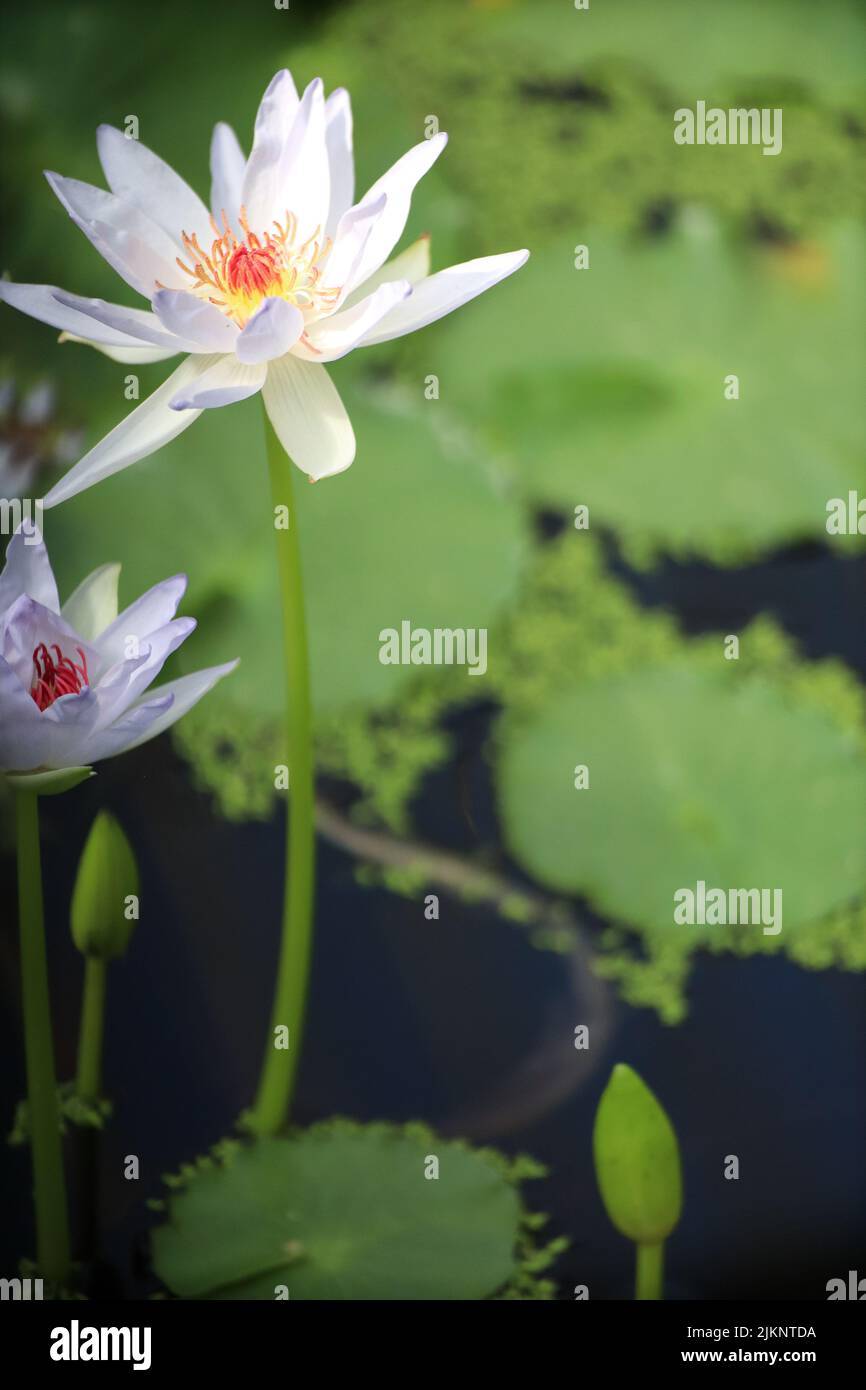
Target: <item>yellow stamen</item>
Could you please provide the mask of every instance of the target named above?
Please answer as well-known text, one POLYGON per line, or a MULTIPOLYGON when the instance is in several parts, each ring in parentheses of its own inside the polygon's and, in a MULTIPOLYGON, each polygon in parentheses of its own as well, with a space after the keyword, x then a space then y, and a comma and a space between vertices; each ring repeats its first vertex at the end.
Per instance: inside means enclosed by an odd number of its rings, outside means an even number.
POLYGON ((177 265, 191 281, 190 290, 204 300, 217 306, 240 327, 244 326, 265 298, 278 297, 295 304, 310 321, 333 308, 340 294, 340 288, 320 285, 323 265, 331 249, 330 237, 320 241, 321 227, 317 228, 298 249, 293 246, 298 224, 296 216, 287 210, 282 223, 274 219, 273 229, 260 234, 250 228, 246 209, 241 207, 238 220, 244 239, 238 240, 230 225, 225 210, 221 212, 222 231, 211 215, 210 224, 215 237, 208 253, 203 249, 196 235, 182 232, 182 241, 187 260, 177 257, 177 265))

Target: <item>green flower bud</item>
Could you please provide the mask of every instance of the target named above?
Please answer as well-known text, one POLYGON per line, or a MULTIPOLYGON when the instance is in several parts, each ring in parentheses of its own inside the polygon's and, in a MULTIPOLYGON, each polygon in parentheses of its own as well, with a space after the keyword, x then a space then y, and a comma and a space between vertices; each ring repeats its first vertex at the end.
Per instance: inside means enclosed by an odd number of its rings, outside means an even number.
POLYGON ((78 869, 71 905, 71 930, 76 947, 86 956, 108 960, 125 954, 139 911, 139 878, 136 862, 127 838, 116 820, 108 812, 102 811, 96 817, 84 847, 78 869))
POLYGON ((637 1073, 625 1064, 617 1064, 614 1068, 597 1110, 593 1136, 594 1159, 597 1179, 607 1213, 614 1226, 624 1235, 638 1244, 656 1244, 666 1239, 678 1222, 682 1204, 682 1181, 678 1141, 668 1116, 656 1098, 637 1073))

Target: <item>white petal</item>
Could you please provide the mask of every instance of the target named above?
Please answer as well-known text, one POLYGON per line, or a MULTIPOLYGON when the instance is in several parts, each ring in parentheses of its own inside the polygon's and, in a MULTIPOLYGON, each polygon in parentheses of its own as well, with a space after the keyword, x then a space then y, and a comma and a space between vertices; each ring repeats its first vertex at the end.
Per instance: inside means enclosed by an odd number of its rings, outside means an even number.
POLYGON ((281 69, 274 75, 264 93, 257 112, 254 128, 253 147, 269 140, 283 140, 287 137, 299 104, 297 89, 289 69, 281 69))
POLYGON ((386 318, 363 339, 362 347, 387 341, 428 325, 469 301, 521 267, 528 258, 529 252, 522 250, 473 260, 439 272, 417 285, 410 299, 396 306, 386 318))
POLYGON ((240 230, 237 220, 241 202, 244 173, 246 161, 235 132, 226 123, 220 122, 215 127, 212 139, 210 160, 212 181, 211 190, 211 209, 217 225, 222 229, 224 214, 237 234, 240 230))
POLYGON ((412 294, 412 287, 407 279, 384 284, 354 306, 312 325, 306 334, 312 351, 304 351, 300 344, 297 352, 307 360, 329 363, 349 353, 366 335, 370 333, 393 308, 412 294))
POLYGON ((300 243, 316 235, 323 243, 330 200, 330 175, 326 139, 324 92, 321 79, 314 79, 307 87, 297 111, 284 151, 274 172, 273 189, 264 186, 259 207, 263 227, 267 227, 272 219, 283 217, 286 210, 293 212, 298 219, 297 238, 300 243))
POLYGON ((295 83, 288 69, 282 69, 275 74, 262 97, 255 120, 251 156, 266 152, 278 154, 286 142, 300 102, 295 83))
MULTIPOLYGON (((167 329, 156 314, 152 312, 118 306, 97 298, 91 298, 75 295, 58 288, 53 295, 60 305, 91 317, 94 329, 101 326, 139 342, 167 349, 172 353, 196 350, 196 343, 167 329)), ((172 291, 163 291, 167 294, 177 293, 172 291)))
POLYGON ((371 187, 358 206, 363 207, 375 202, 382 193, 386 194, 385 208, 369 241, 350 288, 359 285, 383 264, 404 231, 410 210, 412 193, 419 180, 426 174, 446 145, 448 137, 443 131, 428 140, 424 140, 410 150, 399 160, 371 187))
POLYGON ((160 289, 153 296, 153 307, 160 322, 173 333, 194 345, 190 350, 213 353, 227 353, 233 350, 239 331, 236 324, 215 305, 201 299, 187 291, 160 289))
POLYGON ((101 125, 97 131, 97 148, 106 179, 112 192, 138 208, 161 227, 175 242, 179 242, 182 231, 207 237, 209 229, 209 214, 202 200, 170 166, 138 140, 128 138, 120 131, 108 125, 101 125))
POLYGON ((154 221, 125 199, 82 182, 47 172, 46 178, 72 219, 104 258, 128 284, 149 300, 158 283, 179 288, 183 278, 176 261, 179 246, 154 221))
POLYGON ((100 352, 105 356, 118 363, 134 365, 144 365, 163 361, 177 355, 183 349, 133 346, 127 348, 108 346, 72 333, 64 332, 58 338, 59 343, 69 342, 89 346, 100 352))
POLYGON ((274 216, 282 216, 285 206, 275 212, 272 203, 279 190, 277 182, 277 169, 284 153, 299 105, 296 88, 289 72, 284 69, 275 75, 264 94, 256 117, 253 145, 244 176, 240 201, 245 205, 253 230, 266 230, 274 216))
POLYGON ((269 228, 275 219, 283 220, 287 211, 295 215, 298 223, 296 237, 300 243, 319 232, 323 240, 330 194, 330 177, 325 136, 324 98, 321 79, 314 79, 307 88, 294 116, 289 133, 281 145, 275 137, 263 145, 261 155, 257 160, 255 149, 248 163, 244 180, 243 201, 251 228, 260 232, 269 228))
POLYGON ((188 357, 157 390, 134 410, 64 476, 47 494, 43 504, 45 508, 53 507, 152 453, 182 432, 199 416, 199 411, 172 412, 168 402, 180 390, 196 379, 215 362, 215 356, 188 357))
POLYGON ((341 217, 335 236, 334 244, 324 267, 322 282, 325 287, 339 291, 332 312, 336 311, 349 296, 352 286, 359 282, 359 276, 363 269, 367 246, 384 211, 387 199, 383 193, 378 199, 368 205, 354 207, 341 217))
POLYGON ((20 527, 12 537, 6 550, 5 563, 0 579, 0 619, 21 595, 27 595, 54 613, 59 612, 59 598, 56 584, 46 547, 38 529, 20 527))
POLYGON ((424 234, 402 252, 382 266, 348 296, 344 307, 349 308, 370 294, 382 284, 398 280, 407 280, 413 287, 430 274, 430 234, 424 234))
POLYGON ((151 635, 171 622, 187 587, 187 575, 179 574, 158 583, 130 605, 105 628, 94 644, 102 672, 130 656, 130 638, 137 645, 145 644, 151 635))
POLYGON ((286 353, 297 341, 304 329, 304 316, 296 306, 281 298, 269 297, 264 300, 239 335, 235 348, 236 355, 242 363, 254 364, 265 363, 286 353))
POLYGON ((266 364, 247 365, 232 355, 226 355, 220 359, 192 385, 179 391, 169 403, 173 410, 205 409, 234 403, 250 396, 262 389, 266 374, 266 364))
POLYGON ((327 234, 333 238, 339 220, 352 204, 354 195, 353 126, 349 93, 344 89, 336 89, 325 102, 326 144, 330 170, 330 206, 325 229, 327 234))
POLYGON ((235 669, 239 663, 235 661, 189 674, 155 689, 135 706, 120 724, 113 725, 103 736, 107 744, 110 739, 116 745, 108 752, 99 752, 96 756, 103 757, 131 749, 155 737, 173 725, 224 677, 235 669))
MULTIPOLYGON (((53 285, 23 284, 0 280, 0 300, 38 320, 94 343, 123 349, 150 346, 150 342, 124 332, 100 322, 81 309, 72 305, 77 301, 84 305, 89 301, 73 296, 67 296, 73 303, 64 303, 56 297, 64 292, 53 285)), ((125 309, 121 306, 113 306, 120 314, 139 315, 148 322, 153 322, 159 329, 159 321, 148 311, 125 309)))
POLYGON ((93 641, 116 619, 118 612, 118 582, 121 567, 119 563, 108 563, 98 568, 82 581, 66 601, 61 610, 61 615, 68 625, 88 641, 93 641))
POLYGON ((293 462, 314 480, 341 472, 350 466, 355 456, 355 439, 350 421, 334 384, 323 366, 302 361, 290 354, 269 364, 263 395, 268 415, 282 446, 293 462))

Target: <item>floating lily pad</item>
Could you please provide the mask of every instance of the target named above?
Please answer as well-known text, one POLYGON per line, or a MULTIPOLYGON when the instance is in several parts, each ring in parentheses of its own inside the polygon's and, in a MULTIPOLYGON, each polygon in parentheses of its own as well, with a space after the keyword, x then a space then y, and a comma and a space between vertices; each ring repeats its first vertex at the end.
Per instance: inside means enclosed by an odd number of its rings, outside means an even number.
POLYGON ((233 1151, 221 1164, 205 1166, 169 1202, 169 1222, 154 1233, 154 1261, 158 1274, 173 1293, 184 1298, 275 1299, 277 1286, 286 1286, 290 1300, 480 1299, 494 1294, 514 1276, 521 1211, 518 1196, 503 1159, 412 1127, 402 1131, 387 1125, 360 1126, 338 1121, 286 1138, 266 1139, 233 1151), (432 1156, 438 1159, 438 1178, 424 1177, 432 1156))
POLYGON ((694 213, 674 236, 640 244, 583 229, 573 238, 589 246, 590 268, 575 271, 570 244, 545 250, 496 293, 442 324, 429 353, 430 370, 440 373, 456 403, 474 412, 503 456, 512 458, 518 483, 532 501, 571 512, 580 503, 589 505, 591 523, 608 526, 645 551, 704 553, 726 562, 745 559, 770 546, 810 537, 826 540, 827 500, 864 487, 862 383, 866 360, 859 288, 866 272, 866 236, 855 226, 839 227, 826 243, 792 250, 756 253, 730 247, 711 222, 694 213), (738 377, 739 399, 728 399, 730 376, 738 377), (517 325, 526 353, 515 362, 517 325))
MULTIPOLYGON (((295 468, 292 481, 302 548, 315 708, 320 715, 348 706, 389 701, 418 668, 380 664, 380 631, 407 619, 420 627, 487 627, 515 591, 525 551, 525 521, 491 467, 461 437, 446 433, 444 405, 424 399, 423 376, 414 393, 395 397, 359 384, 341 386, 358 439, 358 457, 348 472, 313 485, 295 468)), ((49 540, 64 584, 71 585, 95 562, 123 557, 122 588, 127 600, 175 569, 190 573, 190 590, 183 609, 197 616, 200 626, 178 660, 182 670, 242 657, 226 694, 219 687, 207 698, 244 711, 245 718, 278 716, 283 698, 280 620, 276 582, 276 554, 260 406, 249 402, 204 413, 188 431, 159 453, 49 514, 49 540)))
MULTIPOLYGON (((217 411, 206 411, 172 444, 44 514, 45 533, 62 596, 70 592, 86 573, 108 560, 121 561, 120 597, 122 607, 171 573, 188 573, 191 586, 183 608, 190 613, 208 595, 242 585, 248 573, 256 526, 268 504, 262 418, 258 403, 249 401, 217 411)), ((146 399, 177 363, 138 369, 113 363, 88 348, 69 345, 56 351, 86 358, 98 407, 93 416, 87 444, 94 444, 136 406, 123 398, 123 378, 133 371, 139 378, 140 400, 146 399)))
POLYGON ((630 926, 712 935, 713 926, 674 926, 674 893, 704 880, 708 888, 782 889, 784 936, 863 896, 866 891, 866 762, 859 739, 832 724, 822 712, 787 698, 767 680, 694 669, 683 663, 592 682, 557 697, 528 720, 504 727, 498 767, 499 798, 508 844, 525 869, 554 889, 584 895, 607 917, 630 926), (589 789, 575 789, 575 766, 589 767, 589 789))

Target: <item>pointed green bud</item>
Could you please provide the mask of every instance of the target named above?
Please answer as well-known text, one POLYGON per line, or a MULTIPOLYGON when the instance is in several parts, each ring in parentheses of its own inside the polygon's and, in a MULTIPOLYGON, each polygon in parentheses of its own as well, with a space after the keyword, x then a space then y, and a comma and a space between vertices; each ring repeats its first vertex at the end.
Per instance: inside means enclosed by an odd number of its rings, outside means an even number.
POLYGON ((593 1136, 594 1162, 601 1195, 610 1220, 621 1233, 638 1244, 653 1244, 663 1241, 678 1223, 682 1204, 682 1181, 678 1141, 666 1112, 638 1074, 625 1064, 618 1064, 614 1068, 597 1110, 593 1136))
POLYGON ((93 823, 81 856, 71 904, 71 929, 75 945, 86 956, 107 960, 124 955, 139 914, 139 880, 136 862, 127 838, 116 820, 107 812, 101 810, 93 823))

